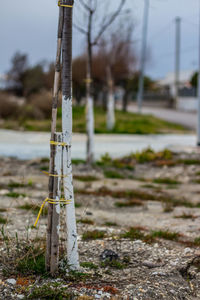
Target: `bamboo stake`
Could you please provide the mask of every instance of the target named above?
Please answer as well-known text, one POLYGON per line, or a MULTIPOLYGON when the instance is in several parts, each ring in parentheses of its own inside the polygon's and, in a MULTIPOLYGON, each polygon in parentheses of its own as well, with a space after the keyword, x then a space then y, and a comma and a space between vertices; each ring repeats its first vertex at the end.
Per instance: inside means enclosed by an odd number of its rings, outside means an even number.
MULTIPOLYGON (((54 140, 54 136, 56 131, 57 111, 57 107, 59 94, 60 84, 60 80, 61 62, 60 64, 61 56, 62 35, 63 21, 63 9, 61 6, 59 9, 58 37, 57 42, 57 48, 56 61, 55 70, 54 85, 53 92, 52 111, 51 134, 51 140, 54 140)), ((48 217, 47 232, 46 255, 46 270, 49 271, 51 270, 51 260, 52 228, 53 208, 53 204, 49 204, 48 207, 48 217)), ((50 147, 50 159, 49 172, 50 174, 54 174, 55 159, 55 154, 56 148, 53 144, 50 147)), ((53 198, 54 186, 55 177, 50 176, 49 179, 49 198, 51 199, 53 198)), ((58 251, 55 252, 58 253, 58 251)))
MULTIPOLYGON (((62 119, 63 141, 68 144, 63 150, 63 159, 64 191, 65 199, 70 199, 70 204, 66 206, 66 216, 67 238, 67 255, 69 267, 74 270, 79 268, 78 246, 77 242, 76 219, 75 214, 74 195, 73 186, 72 170, 71 155, 72 129, 72 14, 73 10, 72 7, 64 7, 64 20, 63 31, 62 52, 62 56, 63 60, 62 65, 62 119)), ((75 0, 63 0, 63 4, 73 6, 75 0)))
MULTIPOLYGON (((59 256, 59 242, 60 220, 60 203, 53 205, 52 224, 51 248, 50 272, 53 274, 58 270, 59 256)), ((54 167, 54 174, 59 175, 61 175, 62 171, 62 146, 56 146, 55 158, 54 167)), ((61 176, 57 176, 59 177, 54 177, 53 195, 53 199, 57 200, 61 199, 61 188, 62 180, 61 176)), ((62 142, 62 134, 60 133, 56 133, 55 136, 55 141, 58 142, 62 142)))

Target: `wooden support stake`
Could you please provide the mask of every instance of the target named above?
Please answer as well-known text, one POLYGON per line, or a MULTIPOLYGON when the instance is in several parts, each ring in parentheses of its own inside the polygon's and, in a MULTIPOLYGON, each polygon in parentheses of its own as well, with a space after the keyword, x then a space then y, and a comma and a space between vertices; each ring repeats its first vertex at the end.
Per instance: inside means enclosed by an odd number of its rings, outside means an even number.
MULTIPOLYGON (((57 112, 57 108, 60 85, 61 57, 62 34, 63 28, 63 9, 61 6, 59 9, 58 37, 57 44, 57 48, 56 63, 55 70, 54 85, 53 92, 52 111, 51 134, 51 140, 54 140, 56 128, 57 112)), ((53 205, 49 203, 48 208, 48 217, 47 232, 46 253, 45 262, 46 266, 46 270, 49 271, 52 269, 51 266, 51 256, 52 234, 52 223, 53 209, 53 205)), ((55 159, 55 152, 56 148, 53 144, 50 147, 50 159, 49 172, 50 174, 54 174, 55 159)), ((55 177, 50 176, 49 179, 49 198, 51 199, 53 198, 55 177)))
MULTIPOLYGON (((60 203, 53 205, 52 222, 52 226, 51 247, 51 253, 50 270, 51 274, 53 274, 58 270, 59 256, 59 242, 60 220, 60 203)), ((62 155, 63 147, 61 146, 56 146, 55 158, 54 167, 54 174, 59 175, 58 177, 54 177, 54 184, 53 199, 60 200, 61 198, 61 189, 62 179, 60 175, 61 175, 62 171, 62 155)), ((55 141, 58 142, 62 142, 62 134, 60 133, 56 133, 55 136, 55 141)))

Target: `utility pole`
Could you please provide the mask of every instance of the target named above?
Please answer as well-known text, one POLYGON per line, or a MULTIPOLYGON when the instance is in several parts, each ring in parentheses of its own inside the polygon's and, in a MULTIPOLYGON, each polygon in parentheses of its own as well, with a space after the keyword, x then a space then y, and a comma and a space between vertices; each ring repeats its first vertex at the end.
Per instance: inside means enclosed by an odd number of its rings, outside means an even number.
POLYGON ((181 35, 181 18, 179 17, 178 16, 175 20, 176 27, 175 44, 175 81, 174 83, 175 87, 174 100, 175 98, 174 104, 174 108, 177 108, 178 96, 179 92, 180 76, 180 53, 181 35))
POLYGON ((138 112, 141 113, 142 109, 143 96, 144 92, 144 81, 145 63, 146 57, 147 39, 148 26, 149 12, 149 7, 150 3, 149 0, 145 0, 144 13, 143 21, 142 40, 141 56, 140 61, 140 68, 139 87, 137 100, 138 106, 138 112))
POLYGON ((200 1, 199 4, 199 65, 198 80, 198 89, 197 93, 198 99, 198 115, 197 130, 197 145, 200 146, 200 1))

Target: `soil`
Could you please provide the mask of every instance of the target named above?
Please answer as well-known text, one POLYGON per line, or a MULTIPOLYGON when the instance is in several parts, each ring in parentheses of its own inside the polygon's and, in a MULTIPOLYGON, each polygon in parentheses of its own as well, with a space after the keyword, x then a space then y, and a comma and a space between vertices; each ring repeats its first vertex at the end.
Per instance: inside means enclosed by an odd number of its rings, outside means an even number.
MULTIPOLYGON (((148 162, 142 164, 136 163, 134 170, 117 170, 127 178, 123 179, 104 178, 104 168, 97 166, 90 168, 83 164, 74 165, 74 180, 77 220, 80 262, 82 263, 81 272, 87 275, 84 279, 80 277, 74 280, 64 279, 59 274, 57 279, 38 275, 30 276, 16 273, 8 274, 4 273, 7 252, 5 234, 12 242, 14 251, 16 240, 20 243, 24 241, 31 243, 37 238, 44 242, 45 238, 47 217, 41 217, 37 229, 32 229, 36 216, 32 209, 27 210, 19 208, 28 203, 32 205, 40 205, 47 195, 48 189, 48 176, 43 175, 40 169, 47 169, 48 161, 40 159, 28 161, 19 160, 12 158, 1 158, 0 165, 0 215, 5 221, 1 228, 0 250, 1 254, 0 267, 0 299, 27 299, 35 288, 48 284, 53 286, 56 282, 60 289, 64 288, 75 296, 68 299, 131 299, 137 300, 162 299, 200 299, 200 238, 200 183, 200 164, 195 162, 199 155, 198 153, 178 153, 178 159, 195 159, 193 164, 180 163, 171 165, 148 162), (117 263, 113 264, 103 264, 100 257, 105 249, 113 250, 118 256, 117 263), (86 240, 82 238, 83 234, 95 230, 104 232, 104 238, 86 240), (141 233, 141 237, 126 238, 123 234, 130 230, 132 228, 141 233), (166 239, 163 233, 177 233, 176 238, 166 239), (151 235, 156 232, 161 232, 151 240, 145 240, 144 236, 151 235), (82 181, 81 177, 94 176, 95 181, 82 181), (125 203, 131 201, 138 204, 127 206, 116 205, 116 203, 125 203), (170 183, 154 183, 159 179, 171 179, 170 183), (140 191, 135 196, 124 194, 128 191, 140 191), (89 262, 91 267, 86 267, 84 262, 89 262), (18 182, 22 186, 15 186, 18 182), (91 268, 93 263, 96 268, 91 268)), ((62 219, 61 229, 62 247, 65 243, 65 233, 62 219)), ((31 299, 67 299, 50 296, 46 298, 39 296, 31 299)))

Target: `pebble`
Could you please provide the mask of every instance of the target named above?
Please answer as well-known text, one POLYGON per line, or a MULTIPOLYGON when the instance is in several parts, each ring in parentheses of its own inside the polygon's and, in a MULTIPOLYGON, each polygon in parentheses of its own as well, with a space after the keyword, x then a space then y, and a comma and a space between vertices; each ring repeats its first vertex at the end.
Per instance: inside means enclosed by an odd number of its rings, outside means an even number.
POLYGON ((184 254, 192 253, 194 251, 190 248, 185 248, 184 250, 184 254))
POLYGON ((18 297, 16 298, 23 299, 24 299, 24 295, 20 294, 16 296, 18 297))
POLYGON ((16 285, 16 280, 11 278, 12 279, 7 279, 6 282, 13 285, 16 285))

